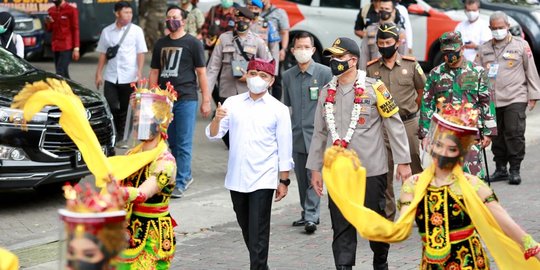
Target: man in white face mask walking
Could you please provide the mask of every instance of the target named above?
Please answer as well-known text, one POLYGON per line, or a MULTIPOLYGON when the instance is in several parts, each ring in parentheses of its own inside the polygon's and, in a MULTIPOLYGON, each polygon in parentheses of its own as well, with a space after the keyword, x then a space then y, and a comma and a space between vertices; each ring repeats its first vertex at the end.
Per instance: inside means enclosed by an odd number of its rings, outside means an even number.
POLYGON ((461 32, 464 45, 464 50, 463 54, 466 59, 471 62, 475 59, 478 48, 484 43, 492 38, 491 32, 489 28, 488 22, 485 21, 479 18, 480 12, 479 13, 480 4, 480 0, 465 0, 465 13, 468 19, 461 22, 456 26, 455 31, 461 32))
POLYGON ((500 181, 509 180, 509 184, 517 185, 521 184, 520 166, 525 154, 525 139, 526 109, 532 110, 540 96, 540 80, 531 49, 527 41, 521 38, 510 35, 508 31, 509 27, 508 18, 504 12, 496 11, 490 17, 490 27, 493 36, 493 40, 482 45, 479 49, 475 62, 485 68, 488 73, 490 92, 494 94, 494 100, 496 109, 497 135, 493 137, 492 151, 496 165, 496 171, 490 177, 490 181, 500 181), (509 174, 506 168, 509 163, 509 174))
POLYGON ((282 82, 284 93, 284 104, 292 108, 292 113, 291 117, 293 136, 293 158, 296 165, 295 170, 298 186, 302 211, 300 219, 292 223, 293 226, 304 226, 306 233, 313 233, 317 228, 319 222, 320 204, 320 198, 316 193, 311 185, 311 175, 306 168, 307 159, 314 127, 314 119, 319 93, 323 86, 330 82, 332 75, 330 68, 324 65, 315 62, 312 57, 315 51, 313 36, 306 32, 301 32, 292 39, 293 47, 291 51, 295 58, 298 64, 285 71, 282 76, 282 82))
POLYGON ((225 100, 224 104, 218 103, 215 117, 206 129, 206 136, 211 140, 217 140, 221 138, 229 131, 230 142, 228 166, 225 181, 225 187, 230 190, 234 210, 249 252, 251 270, 264 270, 268 268, 267 262, 269 246, 270 224, 272 198, 275 190, 275 202, 279 201, 287 195, 289 182, 289 171, 293 169, 294 163, 292 157, 292 130, 288 108, 268 93, 269 87, 274 83, 275 71, 275 62, 256 58, 249 61, 246 76, 248 92, 232 96, 225 100))

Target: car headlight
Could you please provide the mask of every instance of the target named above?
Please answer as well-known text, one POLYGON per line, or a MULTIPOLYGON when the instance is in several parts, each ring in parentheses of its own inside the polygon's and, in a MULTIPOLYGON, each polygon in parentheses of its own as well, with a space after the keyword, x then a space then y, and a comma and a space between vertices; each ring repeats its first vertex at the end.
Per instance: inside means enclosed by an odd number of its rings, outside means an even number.
POLYGON ((6 146, 4 145, 0 145, 0 160, 10 160, 19 161, 26 160, 28 159, 26 154, 23 149, 15 147, 6 146))
MULTIPOLYGON (((24 123, 23 116, 23 111, 18 109, 14 109, 7 107, 0 107, 0 124, 7 124, 20 125, 24 123)), ((37 125, 44 125, 47 121, 47 113, 39 112, 34 115, 32 119, 26 123, 30 125, 34 124, 37 125)))
POLYGON ((43 28, 42 25, 41 20, 38 18, 34 18, 33 21, 33 26, 34 30, 41 30, 43 28))

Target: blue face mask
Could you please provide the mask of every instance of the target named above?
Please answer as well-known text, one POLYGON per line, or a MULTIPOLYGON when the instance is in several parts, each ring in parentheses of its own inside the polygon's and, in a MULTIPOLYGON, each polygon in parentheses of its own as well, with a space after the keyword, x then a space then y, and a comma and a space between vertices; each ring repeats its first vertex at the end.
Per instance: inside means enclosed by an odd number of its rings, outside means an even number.
POLYGON ((6 23, 5 23, 2 25, 0 25, 0 34, 2 34, 6 32, 9 26, 12 19, 13 18, 9 18, 6 23))

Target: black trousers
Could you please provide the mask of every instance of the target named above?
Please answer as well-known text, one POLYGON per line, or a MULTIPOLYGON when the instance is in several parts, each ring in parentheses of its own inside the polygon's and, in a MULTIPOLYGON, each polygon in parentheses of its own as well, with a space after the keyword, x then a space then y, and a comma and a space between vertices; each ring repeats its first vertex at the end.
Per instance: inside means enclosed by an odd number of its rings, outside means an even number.
POLYGON ((493 143, 491 148, 495 158, 493 159, 498 166, 506 166, 509 162, 510 166, 510 169, 518 170, 525 154, 525 142, 526 114, 527 103, 514 103, 507 106, 496 108, 497 129, 498 133, 492 140, 493 143))
POLYGON ((68 68, 72 58, 72 50, 68 50, 64 51, 55 51, 54 54, 54 59, 56 74, 57 74, 64 77, 69 79, 70 77, 68 68))
MULTIPOLYGON (((346 220, 337 207, 329 195, 329 206, 333 232, 333 237, 332 248, 336 267, 342 265, 351 266, 355 265, 357 242, 357 233, 355 228, 346 220)), ((367 177, 365 200, 364 205, 373 210, 381 215, 385 216, 385 192, 387 183, 386 174, 375 176, 367 177)), ((370 247, 374 254, 373 261, 373 268, 376 270, 388 270, 387 259, 389 248, 389 244, 381 242, 369 241, 370 247)))
POLYGON ((241 228, 244 240, 249 252, 250 262, 250 270, 265 270, 269 267, 267 265, 269 245, 271 209, 274 191, 273 189, 263 189, 248 193, 243 193, 234 191, 230 191, 234 210, 238 223, 241 228))
POLYGON ((129 99, 134 89, 128 84, 121 84, 105 81, 104 86, 104 95, 110 108, 114 118, 114 123, 117 133, 116 141, 119 141, 123 139, 126 119, 128 106, 129 106, 129 99))

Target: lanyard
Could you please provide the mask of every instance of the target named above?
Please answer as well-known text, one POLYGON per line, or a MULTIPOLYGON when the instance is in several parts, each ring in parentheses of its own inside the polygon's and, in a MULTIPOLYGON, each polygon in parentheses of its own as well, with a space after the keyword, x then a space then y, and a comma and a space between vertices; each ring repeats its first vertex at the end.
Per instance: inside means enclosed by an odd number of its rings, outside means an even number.
POLYGON ((497 55, 497 51, 496 51, 494 46, 492 42, 491 46, 492 44, 492 48, 494 52, 496 60, 494 61, 498 62, 499 58, 500 55, 505 51, 507 47, 510 43, 512 38, 512 36, 510 36, 508 37, 508 41, 507 43, 497 55))

